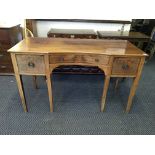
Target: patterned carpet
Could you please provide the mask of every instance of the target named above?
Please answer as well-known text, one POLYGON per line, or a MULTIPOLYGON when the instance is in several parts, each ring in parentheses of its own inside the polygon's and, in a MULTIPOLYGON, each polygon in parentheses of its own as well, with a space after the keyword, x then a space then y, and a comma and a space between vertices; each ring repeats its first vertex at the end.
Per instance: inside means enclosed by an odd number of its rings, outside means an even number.
POLYGON ((143 72, 133 103, 134 102, 131 112, 128 114, 124 113, 124 109, 127 101, 130 86, 132 81, 127 78, 124 82, 120 83, 120 86, 117 92, 114 89, 114 79, 111 80, 109 89, 108 91, 106 109, 104 113, 100 113, 100 102, 104 79, 104 75, 80 75, 58 74, 53 75, 54 112, 55 113, 49 113, 49 104, 46 84, 43 77, 38 77, 39 89, 37 90, 33 89, 32 77, 26 76, 23 77, 29 112, 25 114, 23 111, 17 88, 15 78, 12 76, 0 76, 0 134, 39 134, 87 134, 91 134, 95 135, 100 134, 122 134, 120 135, 129 134, 155 134, 155 58, 146 63, 143 72))

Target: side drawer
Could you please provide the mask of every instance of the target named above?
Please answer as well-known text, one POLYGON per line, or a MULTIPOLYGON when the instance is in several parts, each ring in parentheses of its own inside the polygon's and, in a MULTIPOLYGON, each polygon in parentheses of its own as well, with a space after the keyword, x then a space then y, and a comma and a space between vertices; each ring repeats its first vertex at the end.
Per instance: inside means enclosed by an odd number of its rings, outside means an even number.
POLYGON ((45 74, 45 69, 44 56, 42 55, 29 55, 17 54, 16 57, 18 68, 20 73, 23 74, 45 74))
POLYGON ((112 75, 136 75, 140 61, 140 58, 126 57, 128 58, 124 57, 118 57, 114 58, 114 59, 112 71, 112 75))

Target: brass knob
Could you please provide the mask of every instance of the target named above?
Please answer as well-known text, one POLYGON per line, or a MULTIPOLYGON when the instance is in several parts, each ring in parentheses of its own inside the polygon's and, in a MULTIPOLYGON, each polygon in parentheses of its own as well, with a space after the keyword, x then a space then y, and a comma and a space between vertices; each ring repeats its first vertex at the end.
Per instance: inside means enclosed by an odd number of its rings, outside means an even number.
POLYGON ((0 53, 0 57, 3 57, 5 55, 1 54, 0 53))
POLYGON ((2 65, 1 68, 3 69, 8 68, 6 66, 2 65))
POLYGON ((28 65, 29 67, 34 68, 35 66, 36 65, 32 62, 29 62, 28 65))
POLYGON ((128 70, 129 69, 129 65, 127 64, 123 64, 122 67, 123 70, 128 70))

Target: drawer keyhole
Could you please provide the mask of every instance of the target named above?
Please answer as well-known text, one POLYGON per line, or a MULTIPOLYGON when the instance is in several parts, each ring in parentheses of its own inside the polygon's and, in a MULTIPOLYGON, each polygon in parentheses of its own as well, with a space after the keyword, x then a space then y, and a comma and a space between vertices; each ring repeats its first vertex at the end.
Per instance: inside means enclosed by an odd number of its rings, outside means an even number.
POLYGON ((29 62, 28 65, 29 67, 34 68, 35 66, 36 65, 32 62, 29 62))
POLYGON ((98 60, 96 57, 95 62, 99 62, 99 58, 98 60))
POLYGON ((129 69, 129 65, 127 64, 123 64, 122 67, 123 70, 128 70, 129 69))

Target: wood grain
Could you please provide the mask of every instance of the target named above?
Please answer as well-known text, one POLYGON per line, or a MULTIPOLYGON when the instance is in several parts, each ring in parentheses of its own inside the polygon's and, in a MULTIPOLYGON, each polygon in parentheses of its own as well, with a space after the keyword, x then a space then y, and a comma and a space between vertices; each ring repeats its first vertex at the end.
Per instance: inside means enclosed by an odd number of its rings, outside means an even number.
POLYGON ((138 56, 142 57, 143 56, 147 56, 147 54, 142 51, 129 42, 125 40, 110 40, 90 39, 78 39, 50 38, 27 38, 22 41, 16 45, 12 48, 8 50, 9 52, 22 53, 27 53, 33 54, 31 53, 37 54, 41 53, 58 54, 84 54, 100 54, 114 56, 138 56))

